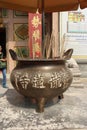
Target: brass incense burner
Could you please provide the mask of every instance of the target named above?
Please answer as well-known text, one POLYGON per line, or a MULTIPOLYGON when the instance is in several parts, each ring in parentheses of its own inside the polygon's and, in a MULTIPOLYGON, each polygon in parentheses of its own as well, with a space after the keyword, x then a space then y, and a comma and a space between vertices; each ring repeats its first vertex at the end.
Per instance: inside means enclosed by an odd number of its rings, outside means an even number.
POLYGON ((36 112, 42 112, 44 111, 44 107, 45 103, 53 98, 62 94, 65 92, 72 82, 73 76, 72 78, 72 74, 68 67, 66 65, 66 60, 64 59, 57 59, 59 58, 51 59, 28 59, 24 58, 24 59, 19 58, 13 50, 9 50, 11 55, 13 59, 17 61, 17 65, 16 66, 12 72, 10 78, 11 82, 13 86, 18 92, 24 96, 31 98, 34 98, 36 102, 37 106, 36 112))

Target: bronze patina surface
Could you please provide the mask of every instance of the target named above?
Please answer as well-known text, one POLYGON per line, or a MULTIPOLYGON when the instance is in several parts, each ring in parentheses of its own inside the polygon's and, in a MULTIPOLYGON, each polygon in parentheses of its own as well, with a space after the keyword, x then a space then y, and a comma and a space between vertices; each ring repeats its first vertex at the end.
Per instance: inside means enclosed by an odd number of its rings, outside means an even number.
POLYGON ((18 92, 26 97, 33 98, 35 99, 38 107, 37 106, 37 111, 39 112, 43 112, 44 110, 44 106, 47 101, 50 100, 55 97, 58 96, 62 95, 64 91, 68 90, 67 89, 70 85, 72 81, 72 74, 68 67, 65 65, 66 61, 67 60, 61 59, 24 59, 18 58, 15 54, 14 52, 13 55, 13 56, 17 58, 13 58, 14 60, 16 59, 18 63, 12 72, 10 78, 11 82, 13 86, 18 92))

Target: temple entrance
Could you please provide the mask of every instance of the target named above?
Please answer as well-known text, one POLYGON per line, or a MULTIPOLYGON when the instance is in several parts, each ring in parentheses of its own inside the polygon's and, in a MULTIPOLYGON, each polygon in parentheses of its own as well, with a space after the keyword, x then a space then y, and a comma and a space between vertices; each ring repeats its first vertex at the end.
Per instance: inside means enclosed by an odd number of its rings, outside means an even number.
POLYGON ((0 45, 2 46, 2 50, 5 57, 6 55, 6 28, 5 27, 1 27, 0 30, 0 45))

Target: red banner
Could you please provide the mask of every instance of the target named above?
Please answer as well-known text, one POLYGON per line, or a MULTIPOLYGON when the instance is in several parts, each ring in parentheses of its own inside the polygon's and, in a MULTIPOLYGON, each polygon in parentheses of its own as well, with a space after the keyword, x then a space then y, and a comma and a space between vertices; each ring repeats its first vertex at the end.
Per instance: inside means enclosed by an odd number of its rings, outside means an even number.
POLYGON ((28 20, 29 30, 28 28, 29 32, 29 48, 30 52, 29 50, 30 56, 30 58, 41 58, 42 54, 41 53, 42 51, 41 50, 42 36, 42 25, 41 20, 42 22, 42 18, 41 14, 37 13, 33 14, 31 13, 30 12, 28 16, 28 20))

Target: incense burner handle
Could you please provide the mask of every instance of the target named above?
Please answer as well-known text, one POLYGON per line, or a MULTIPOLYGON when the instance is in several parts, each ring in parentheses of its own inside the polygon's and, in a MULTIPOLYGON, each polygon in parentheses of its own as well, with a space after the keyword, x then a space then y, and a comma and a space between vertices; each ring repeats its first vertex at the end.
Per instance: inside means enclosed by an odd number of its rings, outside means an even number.
POLYGON ((63 58, 63 59, 68 60, 70 59, 73 53, 73 49, 68 49, 65 53, 64 51, 63 58))
POLYGON ((11 49, 9 49, 9 53, 10 53, 12 59, 14 60, 18 60, 18 57, 15 51, 11 49))

